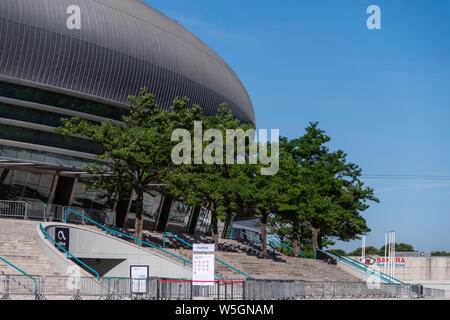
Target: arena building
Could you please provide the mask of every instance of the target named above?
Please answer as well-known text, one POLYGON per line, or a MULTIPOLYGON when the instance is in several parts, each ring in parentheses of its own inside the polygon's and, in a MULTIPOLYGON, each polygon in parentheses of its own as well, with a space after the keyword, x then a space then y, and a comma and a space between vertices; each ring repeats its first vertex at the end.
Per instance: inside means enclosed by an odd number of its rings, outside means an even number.
MULTIPOLYGON (((0 0, 0 200, 27 200, 28 210, 39 216, 43 206, 44 215, 60 216, 64 206, 95 210, 104 209, 102 190, 88 190, 86 186, 89 176, 83 173, 82 166, 94 159, 99 150, 95 143, 80 136, 65 136, 54 133, 62 117, 74 117, 99 122, 109 119, 119 123, 127 110, 127 97, 138 93, 141 87, 147 87, 149 92, 154 93, 160 108, 167 108, 175 97, 188 96, 191 103, 202 106, 206 114, 214 114, 221 103, 228 103, 235 117, 246 123, 255 123, 254 110, 248 94, 238 77, 222 58, 203 42, 175 21, 137 0, 0 0), (68 28, 69 6, 80 7, 80 29, 68 28)), ((168 223, 192 233, 196 230, 207 232, 209 226, 207 210, 187 208, 169 199, 145 195, 146 218, 154 230, 165 231, 168 223)), ((123 224, 132 203, 117 203, 114 208, 118 213, 118 225, 123 224)))

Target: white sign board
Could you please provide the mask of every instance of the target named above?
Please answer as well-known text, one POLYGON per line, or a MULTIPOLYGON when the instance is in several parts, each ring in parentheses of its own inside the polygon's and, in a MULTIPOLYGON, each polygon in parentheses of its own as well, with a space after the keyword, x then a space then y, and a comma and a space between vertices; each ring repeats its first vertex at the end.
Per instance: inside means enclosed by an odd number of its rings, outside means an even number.
POLYGON ((131 291, 134 293, 146 293, 147 291, 147 281, 146 281, 149 275, 149 267, 147 266, 130 266, 131 287, 131 291))
POLYGON ((213 286, 215 284, 214 281, 215 270, 214 265, 215 260, 214 259, 214 254, 193 254, 193 285, 209 285, 213 286))
POLYGON ((213 244, 194 244, 193 247, 193 251, 196 252, 214 252, 215 250, 215 245, 213 244))

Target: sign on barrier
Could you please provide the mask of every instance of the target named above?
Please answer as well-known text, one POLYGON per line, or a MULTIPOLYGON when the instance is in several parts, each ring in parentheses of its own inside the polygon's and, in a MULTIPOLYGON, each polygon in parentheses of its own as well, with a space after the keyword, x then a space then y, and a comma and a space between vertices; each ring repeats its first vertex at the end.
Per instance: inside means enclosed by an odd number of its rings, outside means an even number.
POLYGON ((136 265, 132 266, 130 266, 131 288, 131 292, 134 293, 146 293, 147 291, 147 279, 149 275, 149 266, 147 265, 140 266, 136 265))

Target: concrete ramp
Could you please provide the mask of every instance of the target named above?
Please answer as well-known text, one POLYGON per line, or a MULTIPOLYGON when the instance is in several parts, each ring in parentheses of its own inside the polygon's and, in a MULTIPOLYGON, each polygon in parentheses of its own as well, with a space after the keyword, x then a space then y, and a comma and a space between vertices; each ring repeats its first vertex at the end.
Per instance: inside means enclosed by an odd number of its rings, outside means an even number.
POLYGON ((192 275, 191 268, 187 265, 185 266, 183 261, 169 254, 154 248, 142 247, 108 234, 95 230, 90 227, 60 223, 43 223, 42 225, 49 235, 74 256, 79 259, 82 263, 74 259, 67 260, 65 253, 54 245, 55 244, 45 237, 38 226, 35 231, 38 233, 41 248, 50 260, 61 269, 66 269, 71 264, 76 263, 92 276, 94 273, 83 265, 85 264, 99 273, 100 277, 130 277, 130 267, 136 265, 149 267, 149 277, 183 278, 190 279, 192 275))

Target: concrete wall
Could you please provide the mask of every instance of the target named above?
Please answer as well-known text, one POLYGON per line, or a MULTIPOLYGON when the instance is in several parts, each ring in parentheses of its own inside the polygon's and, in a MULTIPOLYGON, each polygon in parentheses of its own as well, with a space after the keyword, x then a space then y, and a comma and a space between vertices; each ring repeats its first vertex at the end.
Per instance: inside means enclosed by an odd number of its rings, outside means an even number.
POLYGON ((192 276, 192 270, 181 263, 175 261, 167 255, 154 249, 142 248, 128 242, 85 227, 72 225, 67 225, 60 223, 48 223, 44 225, 48 232, 54 239, 55 227, 64 227, 69 228, 69 251, 75 256, 103 275, 109 277, 130 277, 130 265, 145 265, 149 266, 149 276, 154 276, 176 278, 186 278, 190 279, 192 276))
MULTIPOLYGON (((397 257, 395 271, 395 278, 410 283, 441 283, 450 284, 450 257, 397 257)), ((375 260, 371 267, 375 267, 384 273, 384 257, 372 256, 375 260)), ((356 260, 360 261, 360 257, 350 257, 356 260)))
MULTIPOLYGON (((53 243, 46 239, 45 238, 38 225, 36 228, 36 231, 39 245, 42 251, 45 255, 56 267, 63 275, 71 275, 67 272, 70 266, 71 267, 75 266, 76 264, 70 260, 66 258, 66 254, 63 253, 55 247, 53 243)), ((81 268, 82 276, 92 276, 91 274, 82 269, 81 268)))

